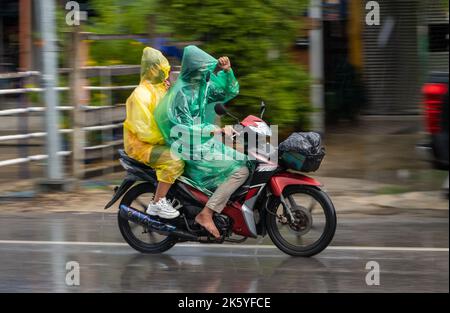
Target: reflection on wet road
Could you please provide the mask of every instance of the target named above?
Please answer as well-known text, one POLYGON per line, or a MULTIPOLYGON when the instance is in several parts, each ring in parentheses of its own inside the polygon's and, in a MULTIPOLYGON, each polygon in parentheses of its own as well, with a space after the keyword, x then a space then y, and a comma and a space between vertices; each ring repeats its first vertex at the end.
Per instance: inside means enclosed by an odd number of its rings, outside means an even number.
MULTIPOLYGON (((80 214, 74 213, 38 214, 0 214, 0 292, 108 292, 112 291, 133 292, 364 292, 424 291, 433 292, 449 292, 448 216, 447 212, 423 212, 386 216, 345 216, 340 218, 338 231, 331 248, 313 258, 291 258, 270 245, 256 246, 261 242, 249 241, 249 245, 237 245, 214 246, 191 244, 178 245, 163 255, 142 255, 129 248, 120 237, 114 214, 80 214), (66 264, 69 260, 80 263, 80 286, 67 286, 65 282, 66 264), (366 263, 370 261, 377 261, 380 266, 380 286, 366 286, 366 263)), ((269 244, 268 239, 261 244, 269 244)))

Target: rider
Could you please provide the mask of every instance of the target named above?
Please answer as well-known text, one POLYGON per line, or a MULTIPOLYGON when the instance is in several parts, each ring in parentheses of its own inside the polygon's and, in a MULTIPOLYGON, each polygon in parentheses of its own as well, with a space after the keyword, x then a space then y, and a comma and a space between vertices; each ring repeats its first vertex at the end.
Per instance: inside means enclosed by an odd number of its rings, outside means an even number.
MULTIPOLYGON (((178 79, 155 110, 155 118, 166 142, 172 145, 172 150, 182 157, 186 164, 185 173, 199 189, 215 190, 203 209, 196 217, 196 222, 208 230, 214 237, 219 238, 220 234, 212 219, 214 212, 220 213, 235 190, 245 182, 249 175, 244 156, 236 157, 239 153, 215 139, 213 135, 219 130, 215 123, 215 116, 214 107, 216 103, 225 103, 238 95, 239 85, 234 75, 228 57, 222 57, 218 60, 195 46, 188 46, 184 50, 180 75, 178 79)), ((229 135, 233 132, 232 127, 226 127, 222 131, 229 135)))
POLYGON ((154 110, 168 89, 168 84, 167 80, 169 75, 170 67, 168 60, 164 57, 160 51, 147 46, 143 51, 141 63, 141 78, 140 83, 127 100, 126 105, 126 119, 124 123, 124 144, 125 152, 131 157, 155 169, 158 182, 157 188, 153 199, 148 206, 147 213, 151 215, 157 215, 163 218, 170 219, 178 217, 179 213, 167 199, 165 198, 171 186, 179 176, 183 173, 184 163, 181 159, 173 157, 170 152, 170 148, 166 145, 163 137, 154 119, 154 110))

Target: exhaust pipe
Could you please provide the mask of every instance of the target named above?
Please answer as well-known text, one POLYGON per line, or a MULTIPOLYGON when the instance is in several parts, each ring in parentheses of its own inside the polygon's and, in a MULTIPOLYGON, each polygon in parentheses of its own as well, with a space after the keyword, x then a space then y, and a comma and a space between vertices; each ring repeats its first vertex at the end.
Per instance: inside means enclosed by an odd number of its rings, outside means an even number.
POLYGON ((161 222, 152 218, 152 217, 133 208, 125 205, 120 205, 119 212, 121 217, 140 225, 144 227, 166 235, 174 235, 180 238, 193 241, 197 241, 200 239, 196 236, 191 234, 184 231, 178 230, 175 226, 161 222))

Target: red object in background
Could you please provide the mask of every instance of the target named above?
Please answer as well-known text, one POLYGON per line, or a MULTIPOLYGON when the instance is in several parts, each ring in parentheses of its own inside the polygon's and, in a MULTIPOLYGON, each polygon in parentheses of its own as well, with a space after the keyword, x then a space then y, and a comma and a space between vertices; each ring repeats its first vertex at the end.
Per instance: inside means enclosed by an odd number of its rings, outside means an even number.
POLYGON ((426 83, 422 89, 422 93, 424 97, 424 102, 426 129, 430 134, 438 134, 441 130, 441 122, 440 117, 442 109, 443 101, 445 95, 448 91, 448 87, 446 84, 438 83, 426 83))

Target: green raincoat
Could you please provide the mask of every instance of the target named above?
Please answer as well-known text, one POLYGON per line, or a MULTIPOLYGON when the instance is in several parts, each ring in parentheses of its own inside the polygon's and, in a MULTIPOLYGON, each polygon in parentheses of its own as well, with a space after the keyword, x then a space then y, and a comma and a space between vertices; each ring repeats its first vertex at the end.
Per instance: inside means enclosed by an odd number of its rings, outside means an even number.
POLYGON ((195 46, 189 46, 184 49, 181 72, 177 80, 162 100, 155 111, 155 119, 166 142, 171 145, 172 151, 180 156, 186 162, 184 175, 193 181, 195 185, 201 189, 214 190, 222 183, 235 171, 241 167, 246 166, 246 160, 244 155, 223 144, 212 135, 213 131, 219 129, 215 124, 216 115, 214 109, 216 103, 226 103, 239 94, 239 85, 231 69, 227 72, 223 71, 215 72, 218 62, 215 58, 195 46))

